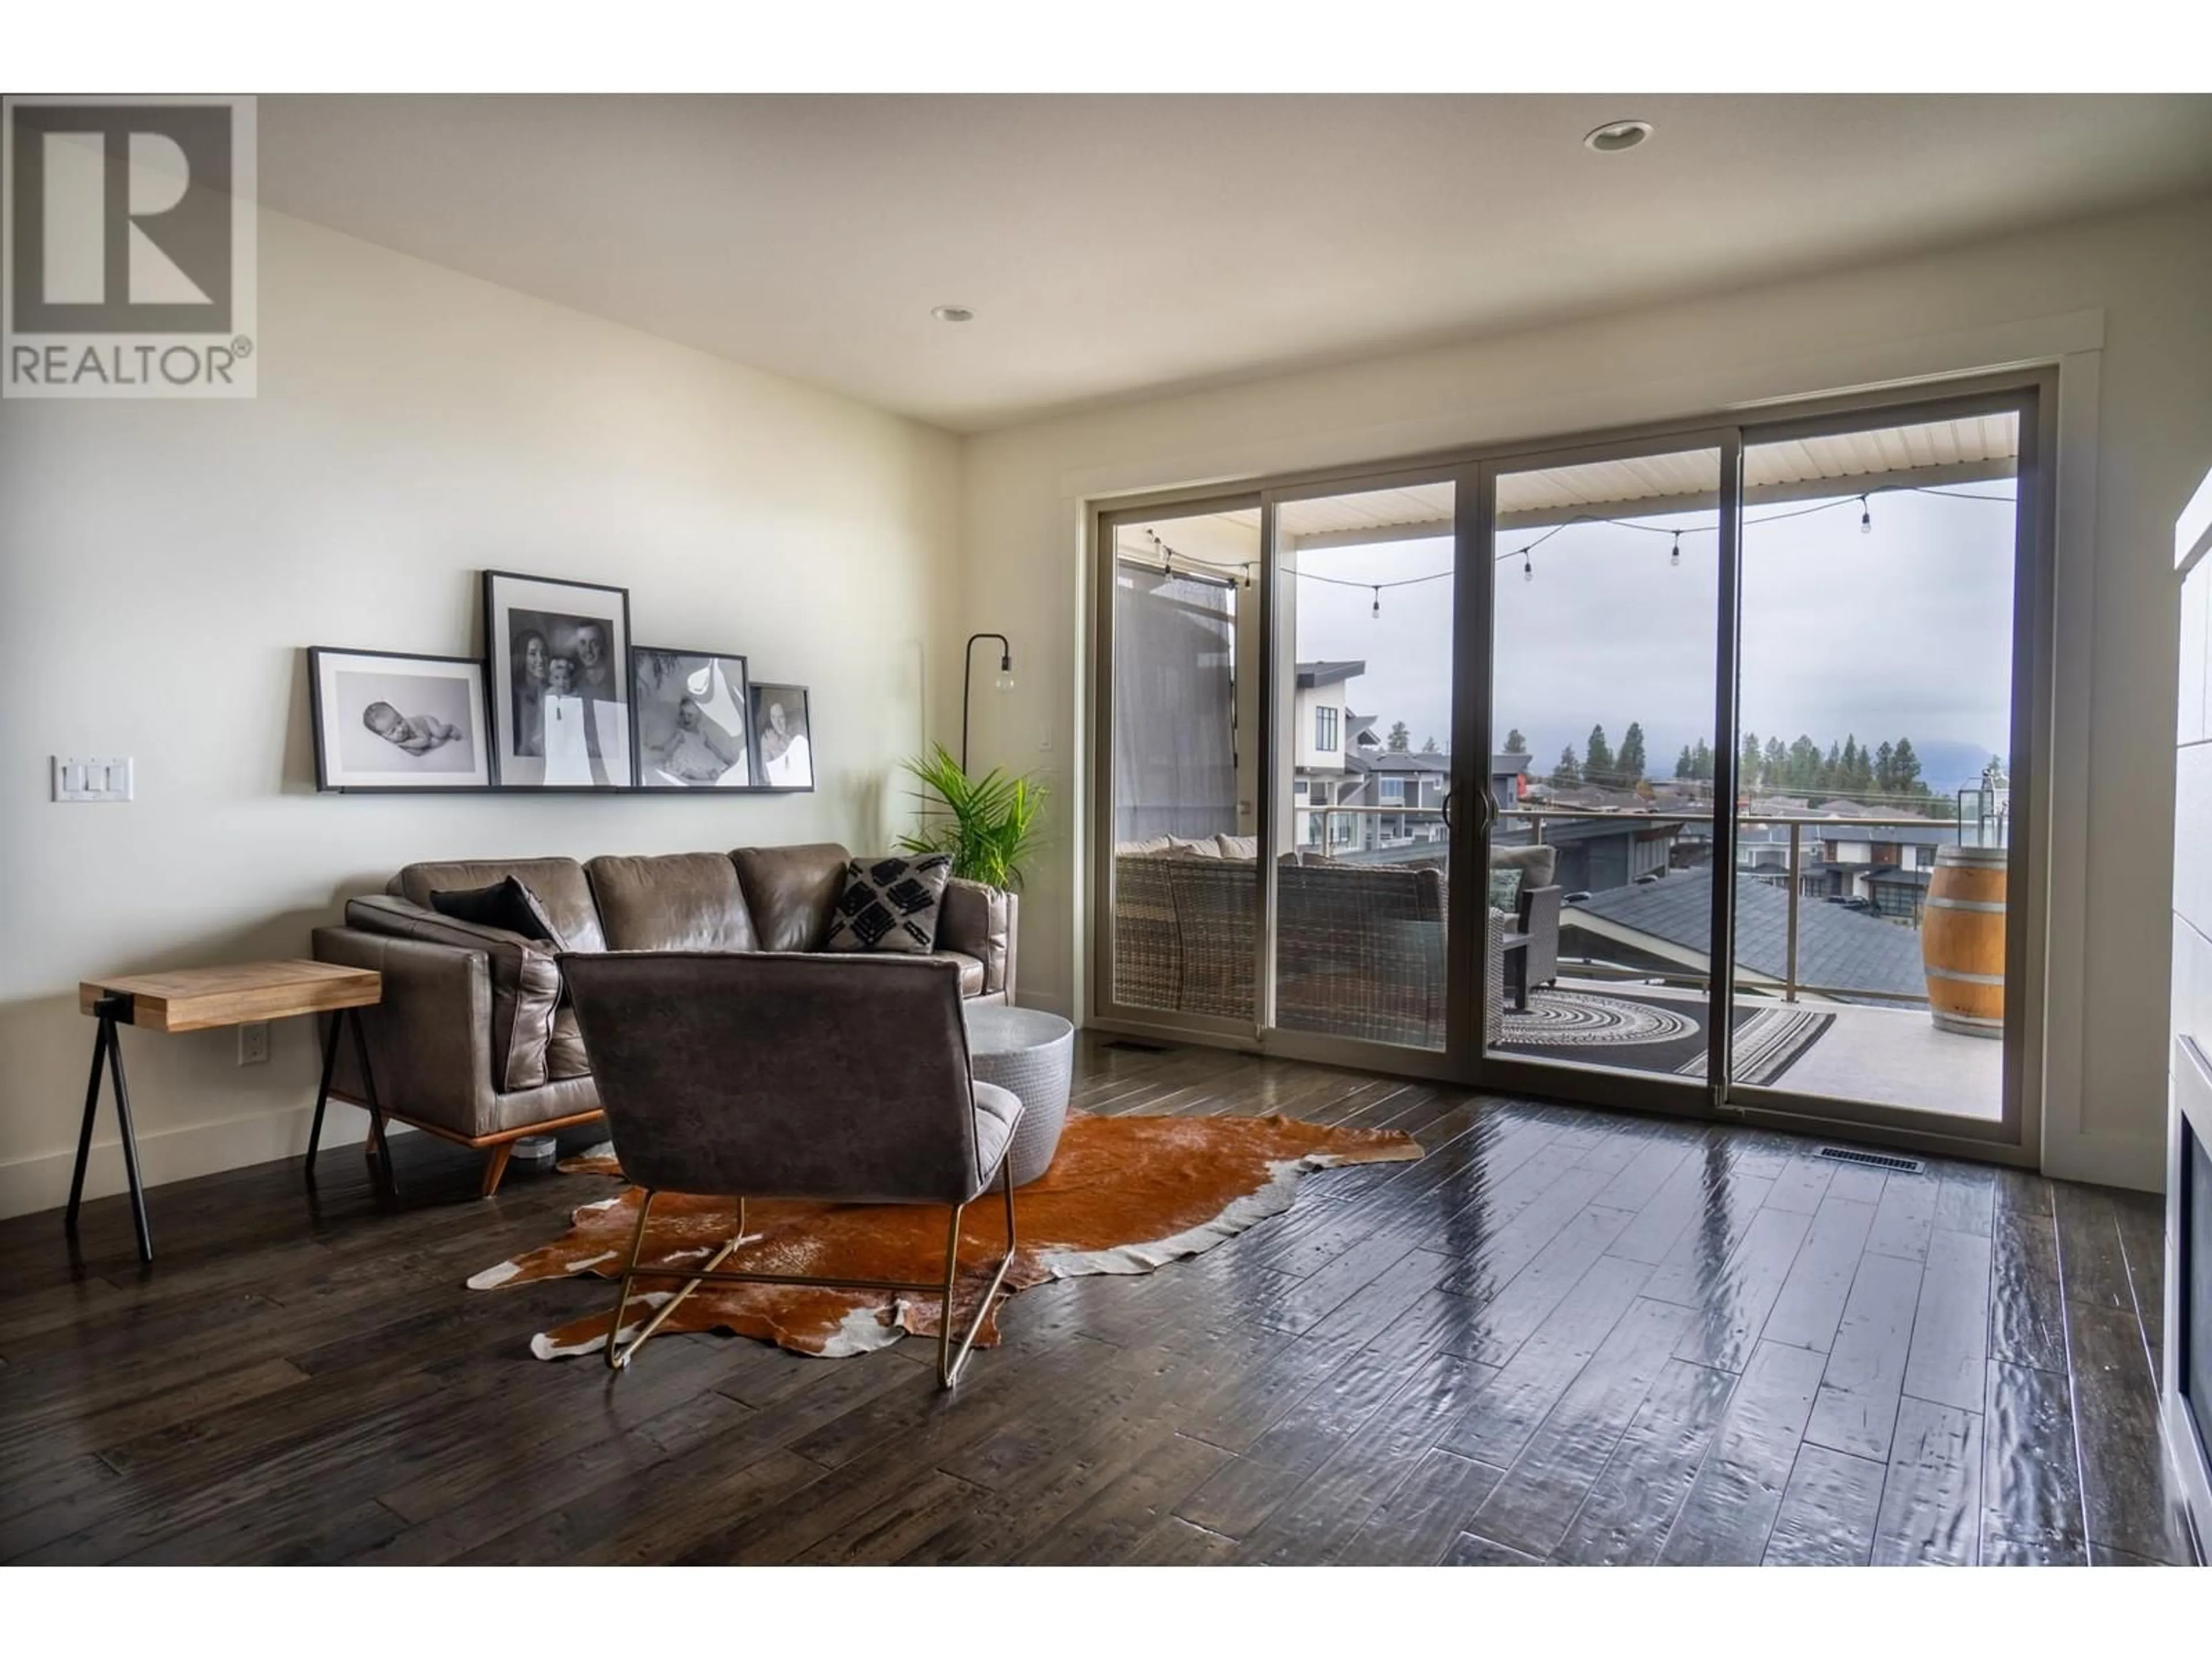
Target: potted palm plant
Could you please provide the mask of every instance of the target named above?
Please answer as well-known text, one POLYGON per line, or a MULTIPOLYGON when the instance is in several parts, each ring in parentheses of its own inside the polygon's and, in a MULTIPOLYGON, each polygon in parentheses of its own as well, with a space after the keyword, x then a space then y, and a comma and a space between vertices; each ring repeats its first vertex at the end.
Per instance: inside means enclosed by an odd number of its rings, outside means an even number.
POLYGON ((998 768, 973 778, 942 744, 933 744, 927 757, 908 760, 902 765, 921 784, 922 822, 918 832, 900 837, 899 849, 917 854, 945 853, 952 858, 952 876, 988 886, 1007 894, 1011 916, 1012 894, 1023 880, 1023 865, 1039 842, 1041 814, 1048 791, 1032 776, 1009 776, 998 768))

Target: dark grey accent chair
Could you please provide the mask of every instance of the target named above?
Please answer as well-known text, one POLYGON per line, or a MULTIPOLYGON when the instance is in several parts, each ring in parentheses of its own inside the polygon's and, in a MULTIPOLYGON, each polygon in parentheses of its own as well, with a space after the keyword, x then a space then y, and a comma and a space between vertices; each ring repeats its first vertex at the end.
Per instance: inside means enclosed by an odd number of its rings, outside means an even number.
POLYGON ((1516 951, 1505 968, 1517 1008, 1525 1012, 1530 990, 1553 983, 1558 975, 1562 890, 1555 883, 1557 848, 1541 843, 1522 847, 1492 847, 1490 860, 1492 870, 1520 869, 1523 877, 1516 904, 1515 930, 1527 938, 1527 944, 1516 951))
POLYGON ((1010 1152, 1023 1107, 1012 1091, 972 1079, 957 963, 920 957, 654 951, 651 952, 564 952, 560 958, 617 1155, 627 1178, 643 1189, 605 1352, 609 1366, 619 1373, 688 1294, 708 1281, 939 1292, 939 1382, 953 1387, 1016 1251, 1010 1152), (856 1280, 716 1270, 744 1241, 746 1196, 843 1202, 938 1204, 951 1207, 942 1282, 856 1280), (738 1198, 738 1231, 702 1267, 639 1265, 653 1196, 670 1192, 738 1198), (956 1354, 951 1344, 962 1212, 995 1182, 1004 1194, 1006 1249, 956 1354), (626 1346, 620 1341, 635 1279, 685 1280, 626 1346))

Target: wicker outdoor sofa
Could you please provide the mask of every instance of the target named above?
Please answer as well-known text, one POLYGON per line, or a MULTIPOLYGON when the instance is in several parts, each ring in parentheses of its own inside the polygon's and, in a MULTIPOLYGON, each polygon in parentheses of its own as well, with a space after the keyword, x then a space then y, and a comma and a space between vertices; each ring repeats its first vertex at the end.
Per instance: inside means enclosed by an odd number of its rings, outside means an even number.
MULTIPOLYGON (((1445 1021, 1447 878, 1436 863, 1355 864, 1290 854, 1279 860, 1276 1025, 1418 1046, 1439 1045, 1445 1021)), ((1218 837, 1207 852, 1202 841, 1125 843, 1115 853, 1113 1000, 1122 1006, 1247 1020, 1255 1017, 1258 886, 1247 838, 1218 837)), ((1511 928, 1528 935, 1526 982, 1533 988, 1556 976, 1560 895, 1552 884, 1554 849, 1535 847, 1495 849, 1492 868, 1521 868, 1523 878, 1511 928)), ((1503 988, 1498 952, 1501 928, 1490 928, 1492 1003, 1503 988)))

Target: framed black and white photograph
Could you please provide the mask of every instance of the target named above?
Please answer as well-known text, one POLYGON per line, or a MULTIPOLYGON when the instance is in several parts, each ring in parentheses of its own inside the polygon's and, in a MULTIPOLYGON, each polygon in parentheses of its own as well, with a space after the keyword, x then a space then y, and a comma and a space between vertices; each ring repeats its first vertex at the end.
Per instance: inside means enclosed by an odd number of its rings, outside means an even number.
POLYGON ((750 690, 755 776, 761 787, 806 790, 815 787, 808 690, 800 686, 755 684, 750 690))
POLYGON ((632 786, 629 595, 623 588, 488 570, 483 579, 495 781, 505 787, 627 788, 632 786))
POLYGON ((633 648, 633 731, 639 787, 650 789, 751 788, 746 660, 744 656, 640 645, 633 648))
POLYGON ((484 788, 491 785, 490 747, 483 663, 474 659, 312 647, 308 652, 318 788, 327 791, 484 788))

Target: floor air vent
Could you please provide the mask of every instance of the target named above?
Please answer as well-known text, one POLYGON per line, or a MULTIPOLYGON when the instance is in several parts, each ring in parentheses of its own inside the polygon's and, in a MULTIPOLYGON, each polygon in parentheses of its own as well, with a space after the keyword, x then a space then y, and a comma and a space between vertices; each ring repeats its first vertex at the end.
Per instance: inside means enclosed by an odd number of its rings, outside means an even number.
POLYGON ((1815 1154, 1817 1158, 1853 1165, 1903 1173, 1921 1174, 1926 1168, 1921 1161, 1900 1156, 1878 1153, 1830 1146, 1822 1146, 1815 1154))

